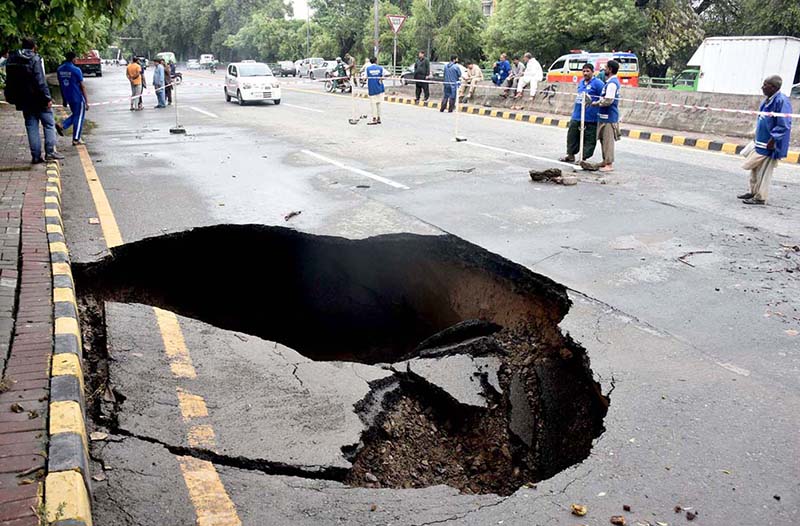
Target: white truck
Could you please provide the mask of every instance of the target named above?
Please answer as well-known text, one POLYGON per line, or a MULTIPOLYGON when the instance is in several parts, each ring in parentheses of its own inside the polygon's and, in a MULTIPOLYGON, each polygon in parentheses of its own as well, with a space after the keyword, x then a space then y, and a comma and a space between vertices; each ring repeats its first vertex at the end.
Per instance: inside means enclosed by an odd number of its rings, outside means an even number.
POLYGON ((793 86, 800 82, 800 38, 781 36, 737 36, 706 38, 688 62, 688 67, 673 82, 672 90, 754 95, 761 95, 762 80, 771 75, 780 75, 783 80, 782 92, 789 96, 793 86))
POLYGON ((209 68, 211 65, 216 63, 216 61, 213 54, 201 54, 199 61, 200 66, 204 68, 209 68))

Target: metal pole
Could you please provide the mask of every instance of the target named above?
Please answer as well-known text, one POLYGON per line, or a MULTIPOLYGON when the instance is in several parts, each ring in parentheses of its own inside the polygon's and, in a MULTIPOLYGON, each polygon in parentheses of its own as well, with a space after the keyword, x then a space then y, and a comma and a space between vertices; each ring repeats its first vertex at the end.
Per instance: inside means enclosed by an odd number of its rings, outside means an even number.
POLYGON ((175 127, 170 129, 170 134, 185 134, 186 132, 183 126, 180 125, 179 120, 178 98, 177 93, 177 85, 173 83, 172 87, 176 119, 176 123, 175 127))
POLYGON ((581 99, 581 111, 580 134, 580 139, 578 157, 577 162, 579 163, 583 161, 584 140, 585 124, 585 114, 586 92, 583 92, 581 99))
MULTIPOLYGON (((426 58, 431 61, 431 36, 429 31, 429 34, 427 44, 427 51, 426 58)), ((432 0, 428 0, 427 5, 427 6, 430 12, 432 8, 432 0)))
POLYGON ((307 36, 306 57, 310 57, 310 8, 307 4, 307 36))
POLYGON ((373 56, 377 57, 379 52, 379 0, 375 0, 374 3, 374 54, 373 56))
MULTIPOLYGON (((393 42, 393 49, 392 76, 395 77, 397 73, 396 64, 397 42, 397 32, 395 32, 393 42)), ((392 86, 396 86, 396 80, 393 78, 392 86)))

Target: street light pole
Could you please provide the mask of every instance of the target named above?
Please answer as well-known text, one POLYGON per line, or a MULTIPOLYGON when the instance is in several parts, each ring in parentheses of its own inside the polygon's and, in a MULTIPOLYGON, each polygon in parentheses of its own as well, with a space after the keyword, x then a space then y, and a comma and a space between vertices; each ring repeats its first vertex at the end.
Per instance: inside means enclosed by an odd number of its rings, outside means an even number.
MULTIPOLYGON (((431 36, 429 32, 429 34, 427 44, 427 52, 426 56, 428 60, 432 60, 431 57, 431 36)), ((429 12, 432 10, 432 0, 428 0, 427 5, 429 12)))
POLYGON ((307 40, 306 51, 306 57, 310 57, 310 8, 307 4, 306 8, 307 8, 307 35, 306 42, 307 40))
POLYGON ((379 52, 379 0, 375 0, 374 3, 374 52, 373 56, 377 57, 379 52))

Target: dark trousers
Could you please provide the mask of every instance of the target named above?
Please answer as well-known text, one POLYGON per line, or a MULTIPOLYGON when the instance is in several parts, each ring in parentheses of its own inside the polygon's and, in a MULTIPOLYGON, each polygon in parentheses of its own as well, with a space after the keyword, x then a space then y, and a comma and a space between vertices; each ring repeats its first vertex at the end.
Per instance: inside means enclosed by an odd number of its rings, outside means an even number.
MULTIPOLYGON (((591 158, 594 152, 597 142, 597 122, 585 122, 583 160, 591 158)), ((571 120, 568 128, 567 139, 567 155, 572 156, 577 155, 580 149, 580 120, 571 120)))
POLYGON ((424 91, 424 100, 426 101, 430 98, 429 86, 429 82, 417 82, 415 86, 415 99, 418 100, 420 99, 420 94, 424 91))
POLYGON ((172 86, 166 86, 165 89, 166 100, 167 100, 169 104, 172 104, 172 86))
POLYGON ((444 94, 440 108, 440 112, 443 112, 447 108, 449 112, 453 112, 455 107, 456 90, 455 86, 445 85, 443 89, 444 90, 444 94))

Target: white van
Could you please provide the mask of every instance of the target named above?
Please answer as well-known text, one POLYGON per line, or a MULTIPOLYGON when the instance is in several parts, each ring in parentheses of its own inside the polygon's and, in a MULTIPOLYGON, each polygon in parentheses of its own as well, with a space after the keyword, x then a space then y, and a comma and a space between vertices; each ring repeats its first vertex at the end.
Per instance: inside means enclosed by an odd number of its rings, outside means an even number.
POLYGON ((202 54, 200 55, 199 64, 203 67, 208 67, 212 64, 215 63, 215 59, 213 54, 202 54))

